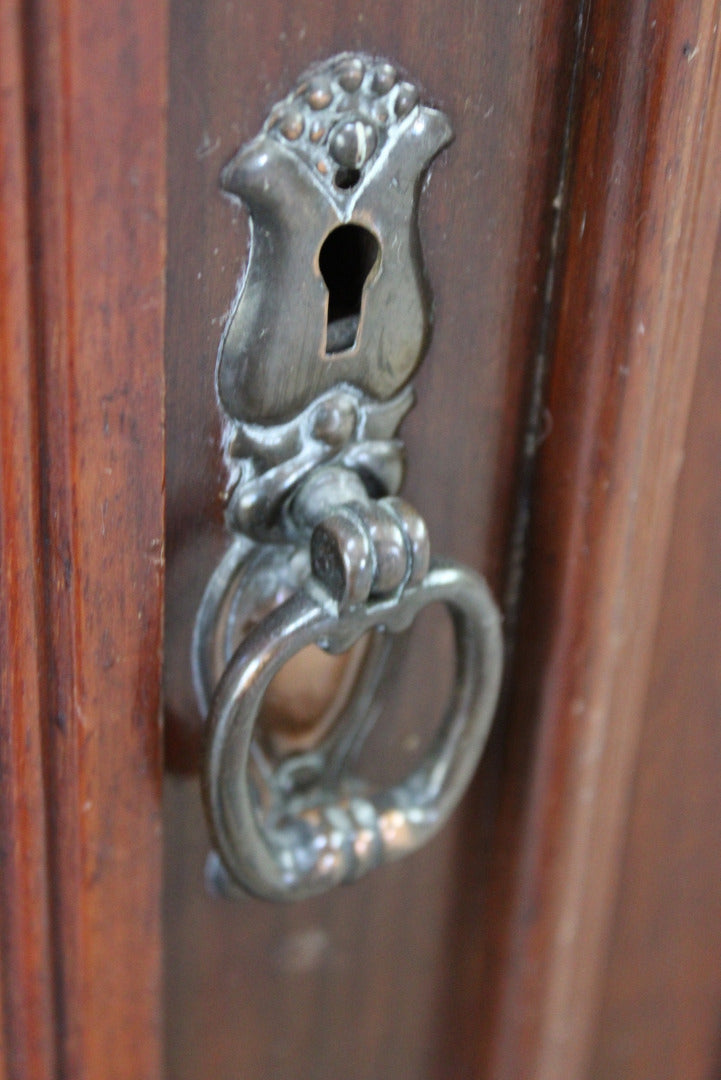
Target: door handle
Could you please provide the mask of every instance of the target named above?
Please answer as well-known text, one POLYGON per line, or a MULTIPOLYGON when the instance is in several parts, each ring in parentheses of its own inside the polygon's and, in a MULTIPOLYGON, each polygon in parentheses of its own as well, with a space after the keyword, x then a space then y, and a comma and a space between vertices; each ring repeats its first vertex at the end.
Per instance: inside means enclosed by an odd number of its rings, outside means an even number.
POLYGON ((215 852, 211 860, 213 881, 227 894, 242 889, 273 900, 300 899, 356 879, 373 867, 414 851, 441 828, 467 787, 487 740, 501 681, 502 650, 499 614, 487 585, 477 572, 446 559, 431 559, 427 529, 418 512, 398 495, 404 472, 403 446, 396 431, 415 400, 409 382, 427 347, 430 307, 418 232, 417 207, 421 184, 430 162, 452 137, 445 114, 420 103, 418 90, 389 64, 363 55, 342 54, 313 69, 271 113, 259 135, 237 153, 221 174, 223 188, 246 203, 252 224, 251 257, 221 343, 217 385, 225 422, 224 445, 230 476, 226 519, 234 540, 209 582, 196 617, 192 657, 195 685, 206 721, 204 796, 215 852), (355 757, 366 732, 391 637, 409 627, 422 609, 440 601, 451 614, 457 664, 453 692, 431 746, 410 774, 394 786, 377 790, 354 773, 355 757), (266 691, 279 669, 310 644, 341 654, 363 639, 367 641, 353 687, 340 716, 308 747, 282 754, 259 737, 257 722, 266 691))

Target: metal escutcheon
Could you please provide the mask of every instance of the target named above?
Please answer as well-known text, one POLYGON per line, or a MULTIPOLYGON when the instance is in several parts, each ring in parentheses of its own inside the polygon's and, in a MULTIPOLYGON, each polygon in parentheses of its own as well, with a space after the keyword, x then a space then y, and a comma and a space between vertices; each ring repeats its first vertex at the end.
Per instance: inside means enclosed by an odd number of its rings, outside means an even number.
POLYGON ((226 415, 225 449, 230 478, 226 519, 235 540, 209 582, 196 620, 192 662, 199 701, 207 718, 204 793, 215 850, 209 865, 214 885, 231 895, 243 890, 273 900, 300 900, 356 879, 372 868, 411 853, 442 828, 470 781, 487 739, 499 691, 502 663, 500 616, 487 586, 478 573, 446 559, 431 560, 427 529, 418 512, 398 495, 404 472, 403 447, 396 430, 414 400, 407 382, 424 354, 431 319, 417 231, 417 201, 425 168, 451 135, 445 115, 420 103, 418 90, 385 61, 345 53, 313 69, 273 111, 260 136, 240 151, 222 173, 225 189, 243 198, 251 211, 252 239, 248 268, 221 344, 218 367, 219 395, 226 415), (430 746, 406 778, 388 788, 375 788, 357 774, 356 758, 377 711, 373 707, 393 640, 431 603, 447 607, 454 631, 456 670, 451 698, 430 746), (308 747, 280 754, 261 737, 258 720, 268 688, 281 669, 309 644, 340 655, 363 639, 367 642, 349 697, 332 723, 308 747))

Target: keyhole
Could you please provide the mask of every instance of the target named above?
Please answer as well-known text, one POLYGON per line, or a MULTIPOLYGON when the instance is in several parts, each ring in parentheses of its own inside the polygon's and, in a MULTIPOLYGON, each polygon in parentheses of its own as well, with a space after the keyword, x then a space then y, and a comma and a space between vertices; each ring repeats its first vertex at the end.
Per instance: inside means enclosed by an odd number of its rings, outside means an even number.
POLYGON ((358 224, 340 225, 327 236, 319 252, 319 266, 329 294, 326 335, 326 355, 333 355, 353 348, 356 343, 362 308, 364 288, 369 274, 378 261, 380 250, 379 242, 370 231, 358 224))

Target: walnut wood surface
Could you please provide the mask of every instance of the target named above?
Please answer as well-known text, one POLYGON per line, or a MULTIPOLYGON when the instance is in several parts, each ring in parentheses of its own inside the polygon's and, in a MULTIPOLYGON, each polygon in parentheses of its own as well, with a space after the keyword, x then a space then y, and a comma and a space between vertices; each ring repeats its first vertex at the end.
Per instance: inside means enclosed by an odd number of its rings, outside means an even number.
POLYGON ((159 699, 163 534, 163 375, 165 10, 162 3, 131 1, 123 6, 87 0, 40 0, 32 5, 2 3, 2 289, 3 392, 1 397, 3 502, 3 711, 0 731, 2 880, 3 1064, 8 1080, 60 1076, 93 1080, 155 1078, 160 1074, 160 778, 159 699))
POLYGON ((546 399, 552 427, 539 455, 529 538, 529 557, 515 677, 486 949, 493 962, 476 973, 486 987, 498 978, 500 989, 489 1050, 481 1044, 471 1075, 547 1078, 587 1076, 602 982, 658 615, 663 607, 666 557, 721 206, 721 92, 717 2, 591 5, 585 39, 568 207, 567 246, 560 282, 560 311, 546 399))
MULTIPOLYGON (((719 954, 717 654, 719 278, 709 285, 721 212, 719 2, 480 4, 263 4, 179 0, 171 12, 168 307, 168 754, 177 772, 197 766, 198 722, 188 678, 188 635, 201 589, 224 544, 214 355, 248 242, 245 212, 218 195, 217 172, 309 62, 350 47, 398 59, 452 117, 458 135, 423 196, 422 230, 437 314, 434 344, 417 381, 420 403, 405 428, 411 466, 406 490, 428 521, 435 548, 486 570, 514 625, 524 515, 530 514, 521 614, 506 709, 466 807, 426 851, 334 895, 292 908, 222 903, 205 895, 201 876, 207 841, 195 778, 168 780, 165 925, 168 1076, 174 1077, 523 1078, 708 1075, 718 1067, 719 954)), ((0 2, 0 330, 4 381, 0 402, 2 602, 0 626, 0 1080, 158 1078, 161 1074, 159 692, 162 549, 165 8, 161 2, 83 0, 0 2)), ((449 648, 447 627, 429 622, 390 683, 368 768, 402 769, 442 700, 449 648)))
POLYGON ((653 654, 649 697, 645 708, 630 817, 591 1074, 596 1080, 614 1080, 618 1077, 653 1077, 657 1080, 704 1080, 721 1075, 721 735, 721 482, 721 425, 718 420, 721 392, 721 233, 706 308, 706 321, 663 588, 663 606, 653 654))
MULTIPOLYGON (((166 690, 168 763, 178 772, 196 766, 199 723, 188 678, 189 634, 201 590, 224 544, 219 496, 222 485, 214 378, 219 335, 247 255, 246 213, 218 193, 219 168, 258 130, 272 104, 286 93, 308 63, 354 47, 399 62, 452 118, 457 140, 435 167, 421 209, 421 230, 437 312, 433 343, 416 382, 420 404, 404 426, 410 467, 406 492, 427 519, 434 550, 461 558, 486 572, 497 595, 504 590, 530 387, 542 338, 542 317, 576 26, 576 5, 441 4, 317 3, 245 5, 180 1, 171 12, 171 85, 169 149, 168 412, 166 690)), ((456 979, 445 952, 460 859, 483 860, 499 763, 492 752, 482 773, 483 813, 478 821, 457 819, 424 853, 331 896, 287 910, 250 901, 240 907, 205 897, 201 878, 207 841, 195 779, 167 784, 166 1003, 169 1074, 175 1078, 284 1076, 370 1078, 435 1076, 434 1051, 443 1024, 438 1007, 456 979)), ((422 717, 427 722, 448 664, 438 645, 428 643, 410 663, 403 696, 381 721, 375 756, 403 768, 403 733, 416 738, 422 717)))

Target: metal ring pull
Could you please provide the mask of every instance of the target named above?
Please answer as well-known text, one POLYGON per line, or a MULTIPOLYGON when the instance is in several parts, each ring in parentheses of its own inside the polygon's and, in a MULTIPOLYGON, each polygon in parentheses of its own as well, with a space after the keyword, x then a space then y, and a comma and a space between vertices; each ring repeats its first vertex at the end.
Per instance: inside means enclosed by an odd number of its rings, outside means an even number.
POLYGON ((500 683, 502 649, 498 611, 483 580, 470 570, 448 561, 435 563, 420 583, 406 588, 399 597, 369 601, 344 612, 318 587, 306 587, 278 608, 249 634, 233 657, 215 693, 210 710, 205 780, 206 801, 217 847, 231 881, 264 898, 280 900, 301 899, 354 880, 381 863, 395 860, 417 849, 442 827, 467 787, 487 739, 500 683), (454 691, 436 736, 417 768, 396 786, 374 793, 357 777, 343 774, 331 788, 323 754, 300 755, 293 763, 298 782, 253 766, 255 724, 268 684, 285 662, 311 642, 335 652, 345 651, 366 632, 381 626, 391 633, 407 629, 423 608, 438 601, 446 605, 453 621, 457 666, 454 691))
POLYGON ((416 849, 440 828, 459 800, 483 751, 499 690, 502 652, 499 615, 486 585, 475 572, 448 561, 431 562, 427 529, 419 513, 398 496, 404 474, 404 449, 397 432, 415 397, 408 383, 428 346, 431 312, 418 232, 417 207, 425 172, 452 135, 446 115, 421 103, 418 89, 384 59, 346 53, 313 68, 273 110, 258 136, 240 149, 221 174, 223 188, 248 206, 252 223, 249 263, 221 342, 218 359, 218 396, 225 415, 224 446, 228 475, 226 522, 236 539, 208 584, 196 621, 192 659, 198 696, 207 721, 204 790, 215 847, 214 880, 230 892, 240 887, 264 897, 287 900, 314 895, 416 849), (397 785, 377 791, 355 774, 354 755, 372 724, 375 697, 393 640, 432 602, 446 605, 455 630, 455 686, 435 737, 417 767, 397 785), (259 731, 259 715, 273 678, 300 652, 314 643, 331 653, 362 655, 351 688, 302 739, 259 731))

